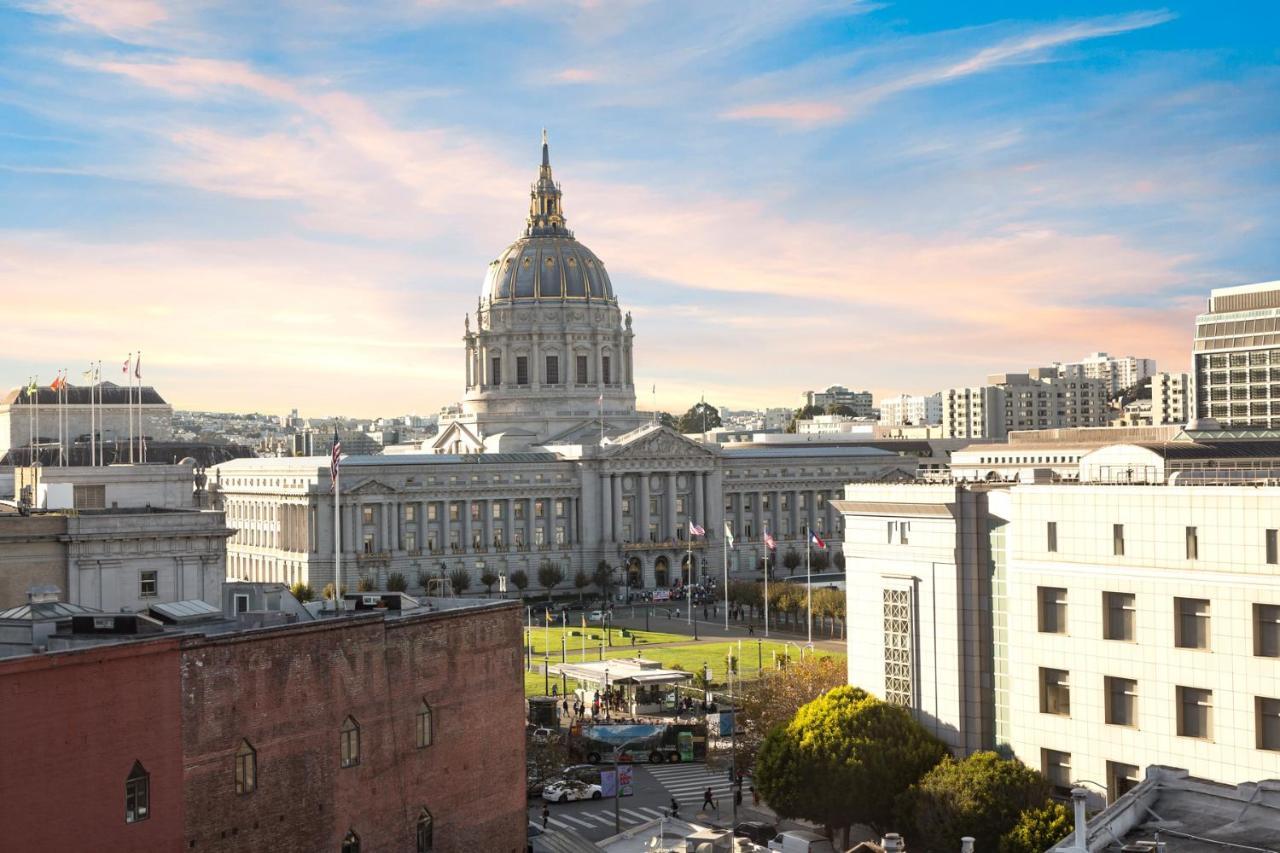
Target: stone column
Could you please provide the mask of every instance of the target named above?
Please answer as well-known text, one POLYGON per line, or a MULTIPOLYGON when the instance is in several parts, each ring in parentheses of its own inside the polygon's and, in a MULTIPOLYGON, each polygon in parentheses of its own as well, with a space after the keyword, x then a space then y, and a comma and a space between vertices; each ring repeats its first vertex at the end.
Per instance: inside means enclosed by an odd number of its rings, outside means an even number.
POLYGON ((622 484, 621 475, 611 475, 611 510, 614 521, 614 541, 621 542, 623 529, 622 498, 622 484))
POLYGON ((689 509, 689 517, 709 531, 709 521, 705 505, 704 472, 694 472, 690 475, 693 481, 693 496, 692 505, 689 509))
POLYGON ((601 493, 601 543, 608 543, 616 540, 615 527, 616 520, 613 512, 612 493, 612 475, 604 471, 600 475, 601 493))
POLYGON ((800 490, 789 492, 790 510, 790 522, 793 530, 800 536, 800 521, 799 506, 800 490))
POLYGON ((650 522, 649 511, 650 491, 648 474, 642 472, 637 474, 639 510, 639 518, 638 522, 639 528, 636 532, 636 540, 644 542, 649 541, 649 528, 650 522))
POLYGON ((538 389, 542 383, 541 378, 544 366, 541 362, 539 340, 535 333, 532 340, 530 357, 531 361, 529 372, 530 387, 534 390, 538 389))
POLYGON ((535 499, 531 497, 526 498, 524 537, 525 546, 531 550, 533 545, 535 520, 534 514, 535 504, 535 499))
POLYGON ((816 497, 815 490, 809 489, 806 493, 807 496, 806 501, 807 506, 806 511, 806 524, 808 529, 813 529, 814 523, 816 516, 816 497))
POLYGON ((664 512, 664 524, 665 530, 662 531, 662 539, 675 539, 677 528, 676 500, 677 476, 675 472, 668 471, 665 476, 664 512))
POLYGON ((472 551, 473 532, 472 525, 472 500, 463 500, 461 509, 462 525, 462 551, 469 553, 472 551))

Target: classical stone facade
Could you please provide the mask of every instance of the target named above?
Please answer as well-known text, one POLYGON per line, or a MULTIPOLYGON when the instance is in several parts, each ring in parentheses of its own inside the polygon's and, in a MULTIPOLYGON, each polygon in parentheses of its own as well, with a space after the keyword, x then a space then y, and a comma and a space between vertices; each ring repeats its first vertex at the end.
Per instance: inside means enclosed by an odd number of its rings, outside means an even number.
POLYGON ((83 448, 86 456, 92 432, 95 442, 108 446, 110 459, 129 459, 130 436, 141 435, 147 441, 167 441, 173 438, 173 408, 150 385, 131 388, 104 381, 91 386, 68 386, 63 395, 48 386, 38 387, 33 394, 23 388, 11 390, 0 397, 0 458, 9 453, 12 464, 27 464, 34 458, 31 444, 37 445, 46 464, 58 462, 60 451, 68 457, 76 446, 83 448), (63 423, 60 442, 59 417, 63 423))
MULTIPOLYGON (((635 588, 673 586, 693 555, 693 576, 753 570, 764 553, 761 537, 767 529, 780 544, 780 560, 792 546, 802 551, 810 526, 834 543, 839 541, 839 517, 827 504, 848 482, 910 479, 917 473, 918 456, 851 442, 784 446, 744 443, 730 448, 691 439, 659 425, 635 408, 631 319, 623 315, 603 262, 568 232, 544 137, 539 178, 532 188, 526 232, 490 265, 473 326, 468 316, 463 337, 465 399, 421 455, 353 456, 342 461, 341 535, 345 577, 359 574, 380 585, 395 571, 414 582, 463 568, 471 574, 473 592, 487 572, 502 578, 522 569, 537 585, 537 568, 548 560, 561 566, 568 585, 579 568, 590 574, 603 561, 617 571, 617 581, 635 588), (725 523, 734 531, 737 546, 726 554, 725 523), (691 522, 707 532, 690 540, 691 522)), ((334 503, 326 458, 235 460, 213 468, 210 492, 237 532, 228 545, 228 571, 233 577, 324 585, 334 578, 334 503)))

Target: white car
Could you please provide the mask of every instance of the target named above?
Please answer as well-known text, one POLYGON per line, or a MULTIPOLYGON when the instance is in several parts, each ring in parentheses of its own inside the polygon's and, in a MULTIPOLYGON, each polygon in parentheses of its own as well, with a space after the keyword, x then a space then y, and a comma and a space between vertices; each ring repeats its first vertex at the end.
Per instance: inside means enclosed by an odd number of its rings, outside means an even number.
POLYGON ((602 610, 594 610, 589 613, 587 617, 588 620, 594 622, 601 622, 605 619, 606 612, 602 610))
POLYGON ((571 779, 563 779, 548 783, 543 789, 542 796, 546 801, 563 803, 571 801, 588 799, 597 800, 602 797, 602 786, 571 779))

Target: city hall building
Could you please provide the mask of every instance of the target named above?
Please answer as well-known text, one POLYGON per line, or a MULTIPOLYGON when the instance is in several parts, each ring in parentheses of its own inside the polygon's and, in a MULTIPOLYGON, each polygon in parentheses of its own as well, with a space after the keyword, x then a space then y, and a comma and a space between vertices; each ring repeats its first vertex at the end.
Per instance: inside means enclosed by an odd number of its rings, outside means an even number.
MULTIPOLYGON (((533 184, 525 233, 490 263, 476 313, 464 321, 463 403, 421 453, 347 457, 343 462, 339 514, 344 577, 367 576, 379 587, 396 571, 415 584, 420 577, 441 577, 461 567, 471 574, 473 591, 487 572, 502 577, 523 569, 537 586, 537 568, 549 560, 564 570, 566 587, 580 567, 590 574, 602 560, 617 570, 616 581, 636 589, 672 586, 692 564, 694 579, 722 572, 726 523, 736 539, 727 556, 731 571, 754 570, 765 551, 761 538, 766 530, 779 542, 779 560, 793 547, 803 553, 805 532, 812 527, 839 549, 841 517, 830 505, 848 483, 913 479, 918 457, 867 444, 737 445, 731 448, 689 439, 636 410, 631 317, 623 314, 604 263, 568 230, 544 137, 538 180, 533 184), (689 542, 690 521, 707 532, 689 542)), ((324 585, 334 578, 334 502, 327 457, 238 459, 212 468, 210 491, 236 532, 227 545, 230 577, 324 585)))

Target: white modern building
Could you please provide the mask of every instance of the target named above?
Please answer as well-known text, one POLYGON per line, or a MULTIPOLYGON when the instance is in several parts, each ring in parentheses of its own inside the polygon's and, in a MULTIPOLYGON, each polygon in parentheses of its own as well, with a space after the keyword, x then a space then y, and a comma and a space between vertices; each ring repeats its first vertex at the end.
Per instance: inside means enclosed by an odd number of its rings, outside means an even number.
MULTIPOLYGON (((1113 799, 1137 781, 1148 764, 1169 764, 1227 783, 1275 776, 1280 763, 1280 489, 1264 477, 1254 485, 1135 485, 1074 483, 999 485, 850 485, 836 507, 845 515, 850 682, 912 708, 924 723, 958 751, 997 748, 1039 768, 1063 791, 1077 781, 1113 799)), ((1139 468, 1146 448, 1118 447, 1092 451, 1110 456, 1114 466, 1139 468)))
POLYGON ((1003 438, 1015 430, 1104 426, 1108 421, 1108 388, 1106 380, 1059 376, 1057 368, 1034 368, 1026 373, 1009 373, 989 375, 985 386, 954 388, 941 392, 943 434, 949 438, 1003 438))
POLYGON ((942 422, 942 394, 940 392, 929 395, 908 395, 904 394, 893 397, 881 399, 878 404, 880 424, 891 426, 938 424, 942 422))
POLYGON ((1125 389, 1133 387, 1156 372, 1156 363, 1153 359, 1130 356, 1115 357, 1103 352, 1095 352, 1077 362, 1064 363, 1057 365, 1061 376, 1068 378, 1098 379, 1106 382, 1109 394, 1113 396, 1125 389))
POLYGON ((1153 425, 1164 425, 1168 424, 1185 425, 1192 416, 1193 387, 1191 377, 1189 373, 1157 372, 1151 376, 1151 416, 1153 425))
POLYGON ((824 391, 814 391, 810 390, 803 393, 804 406, 810 406, 824 408, 831 406, 839 406, 848 407, 856 417, 870 417, 874 414, 872 393, 868 391, 852 391, 843 386, 834 385, 829 387, 824 391))
POLYGON ((1212 418, 1224 427, 1250 429, 1280 429, 1280 280, 1211 290, 1207 311, 1196 318, 1193 359, 1196 418, 1212 418))
POLYGON ((800 435, 808 435, 812 436, 823 435, 827 436, 860 434, 869 437, 873 436, 876 422, 871 419, 832 414, 834 415, 816 415, 811 418, 795 420, 795 434, 800 435))

